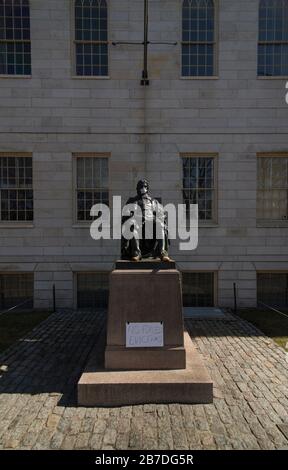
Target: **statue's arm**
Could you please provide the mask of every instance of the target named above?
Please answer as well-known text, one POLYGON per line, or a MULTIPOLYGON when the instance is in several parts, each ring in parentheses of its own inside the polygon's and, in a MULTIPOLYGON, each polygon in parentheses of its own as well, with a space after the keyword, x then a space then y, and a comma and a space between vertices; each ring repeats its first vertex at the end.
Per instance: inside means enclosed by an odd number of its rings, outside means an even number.
MULTIPOLYGON (((137 200, 137 198, 135 197, 130 197, 127 201, 125 205, 134 204, 137 200)), ((122 224, 131 217, 131 211, 128 215, 128 211, 125 215, 122 215, 122 224)))

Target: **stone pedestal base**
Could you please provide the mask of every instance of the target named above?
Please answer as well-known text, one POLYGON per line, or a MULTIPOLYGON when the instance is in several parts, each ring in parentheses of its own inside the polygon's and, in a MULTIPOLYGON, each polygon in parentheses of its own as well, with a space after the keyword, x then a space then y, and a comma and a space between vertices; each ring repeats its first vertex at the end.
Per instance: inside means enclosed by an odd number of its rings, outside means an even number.
MULTIPOLYGON (((120 370, 171 369, 185 369, 185 351, 183 343, 183 326, 181 281, 179 271, 172 268, 173 263, 166 263, 172 269, 162 269, 164 263, 142 262, 138 263, 124 262, 129 264, 138 266, 138 269, 116 269, 110 274, 108 319, 107 330, 107 344, 105 356, 105 368, 111 370, 116 369, 120 370), (161 322, 163 326, 163 337, 164 343, 162 347, 130 348, 126 346, 126 325, 130 323, 146 323, 161 322), (150 269, 153 264, 160 269, 150 269), (146 265, 145 269, 141 269, 142 265, 146 265)), ((123 262, 118 262, 121 268, 123 262)))
POLYGON ((87 366, 78 383, 78 405, 83 406, 119 406, 150 403, 202 403, 211 403, 213 399, 213 384, 200 356, 193 345, 188 333, 185 333, 186 369, 174 370, 117 371, 108 371, 104 369, 104 340, 95 347, 91 354, 87 366))
POLYGON ((92 352, 87 366, 78 383, 78 404, 84 406, 117 406, 148 403, 212 403, 213 385, 201 358, 194 347, 188 334, 183 331, 182 299, 180 274, 172 262, 167 264, 152 261, 136 263, 130 270, 131 262, 118 262, 115 269, 110 276, 110 287, 107 332, 107 342, 103 341, 92 352))
POLYGON ((144 370, 148 368, 152 370, 163 369, 185 369, 186 365, 186 356, 184 347, 172 347, 152 348, 143 348, 131 349, 115 347, 107 347, 105 353, 105 360, 106 368, 111 370, 144 370))

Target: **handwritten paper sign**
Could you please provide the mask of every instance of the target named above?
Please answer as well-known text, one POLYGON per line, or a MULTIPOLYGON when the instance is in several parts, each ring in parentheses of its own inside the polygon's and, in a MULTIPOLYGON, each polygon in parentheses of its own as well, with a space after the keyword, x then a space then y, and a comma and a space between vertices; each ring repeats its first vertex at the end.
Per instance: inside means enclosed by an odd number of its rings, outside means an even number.
POLYGON ((141 348, 150 347, 164 347, 163 330, 163 322, 130 323, 128 321, 126 324, 126 348, 132 348, 143 347, 141 348))

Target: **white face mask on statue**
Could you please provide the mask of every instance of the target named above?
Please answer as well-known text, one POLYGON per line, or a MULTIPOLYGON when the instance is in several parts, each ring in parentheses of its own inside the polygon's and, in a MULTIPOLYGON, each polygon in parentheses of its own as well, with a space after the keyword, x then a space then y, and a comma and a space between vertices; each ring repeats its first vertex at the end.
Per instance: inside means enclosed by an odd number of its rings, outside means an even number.
POLYGON ((148 190, 147 187, 144 187, 140 189, 141 196, 142 195, 143 195, 147 194, 148 190))

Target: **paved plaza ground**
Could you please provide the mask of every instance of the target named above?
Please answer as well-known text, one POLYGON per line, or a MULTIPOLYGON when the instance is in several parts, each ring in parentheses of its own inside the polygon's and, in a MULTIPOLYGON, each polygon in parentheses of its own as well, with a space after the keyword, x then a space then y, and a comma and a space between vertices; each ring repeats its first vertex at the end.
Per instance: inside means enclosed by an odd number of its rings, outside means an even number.
POLYGON ((214 403, 207 405, 148 405, 113 408, 77 408, 76 403, 76 385, 91 349, 104 333, 105 312, 58 312, 51 316, 0 356, 0 449, 178 449, 288 449, 288 359, 285 352, 253 326, 237 317, 228 313, 223 319, 205 320, 194 319, 185 321, 187 328, 197 348, 203 357, 214 381, 214 403))

